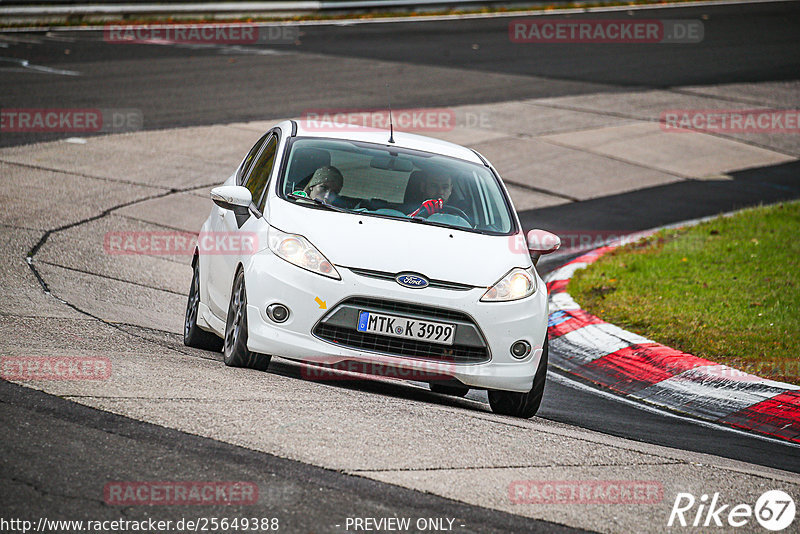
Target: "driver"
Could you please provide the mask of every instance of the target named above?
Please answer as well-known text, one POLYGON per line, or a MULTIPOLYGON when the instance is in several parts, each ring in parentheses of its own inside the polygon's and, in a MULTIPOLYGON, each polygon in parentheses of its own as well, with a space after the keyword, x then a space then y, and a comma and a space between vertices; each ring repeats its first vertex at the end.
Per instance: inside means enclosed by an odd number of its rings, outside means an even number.
POLYGON ((422 198, 426 198, 418 209, 408 215, 414 217, 420 215, 426 217, 441 211, 448 200, 452 192, 452 179, 446 175, 439 174, 437 175, 431 175, 429 179, 422 183, 420 187, 422 198))

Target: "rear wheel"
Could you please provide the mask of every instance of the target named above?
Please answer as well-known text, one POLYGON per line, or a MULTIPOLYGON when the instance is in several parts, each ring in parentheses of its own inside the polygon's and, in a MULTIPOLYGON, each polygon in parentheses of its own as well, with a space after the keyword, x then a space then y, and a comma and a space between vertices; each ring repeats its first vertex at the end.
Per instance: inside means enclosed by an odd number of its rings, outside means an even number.
POLYGON ((489 402, 493 412, 497 414, 525 418, 530 418, 536 414, 540 406, 542 400, 546 377, 548 356, 548 341, 546 335, 541 358, 533 382, 532 389, 526 393, 492 390, 488 391, 489 402))
POLYGON ((227 317, 224 342, 224 362, 227 366, 238 367, 244 367, 262 371, 266 370, 270 361, 270 356, 249 351, 247 347, 248 332, 247 313, 247 304, 244 272, 239 269, 234 282, 227 317))
POLYGON ((223 340, 213 333, 202 330, 198 327, 197 322, 200 299, 200 291, 199 262, 196 260, 193 267, 193 276, 188 299, 184 325, 184 344, 191 347, 218 352, 222 349, 223 344, 223 340))
POLYGON ((469 392, 469 388, 466 386, 449 383, 440 383, 430 382, 430 389, 432 392, 459 397, 464 397, 469 392))

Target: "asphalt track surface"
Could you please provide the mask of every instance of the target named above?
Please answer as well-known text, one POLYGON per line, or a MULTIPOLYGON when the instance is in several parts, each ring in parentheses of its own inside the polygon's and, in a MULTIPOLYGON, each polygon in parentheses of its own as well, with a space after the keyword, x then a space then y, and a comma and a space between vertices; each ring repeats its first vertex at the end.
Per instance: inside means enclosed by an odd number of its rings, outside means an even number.
POLYGON ((2 517, 67 517, 77 520, 145 519, 155 516, 157 520, 194 519, 198 517, 278 517, 289 532, 313 532, 336 523, 344 525, 347 517, 379 517, 385 515, 419 518, 457 517, 458 532, 492 533, 515 532, 575 532, 564 526, 485 509, 359 477, 344 476, 332 471, 138 421, 87 407, 3 381, 0 385, 0 418, 4 427, 17 429, 13 445, 4 442, 2 495, 2 517), (97 480, 111 480, 123 474, 133 480, 198 480, 205 476, 219 480, 247 480, 258 484, 260 504, 244 506, 210 506, 199 511, 178 507, 158 507, 154 512, 141 507, 109 507, 97 496, 97 480), (69 488, 68 494, 50 491, 54 482, 69 488), (15 475, 25 465, 25 476, 15 475))
MULTIPOLYGON (((386 104, 385 82, 390 82, 394 107, 450 106, 527 98, 717 83, 794 80, 800 70, 800 6, 795 3, 669 9, 669 18, 703 19, 706 39, 699 45, 619 46, 548 45, 522 48, 507 41, 507 19, 306 27, 300 45, 272 46, 281 53, 221 55, 218 50, 193 47, 106 44, 99 34, 58 32, 54 37, 33 33, 10 37, 0 56, 82 72, 79 77, 34 73, 9 61, 0 62, 0 102, 3 108, 48 107, 136 108, 142 110, 147 129, 286 117, 317 107, 380 108, 386 104), (386 62, 369 69, 359 58, 386 62), (454 67, 475 72, 471 77, 447 70, 454 67)), ((257 480, 270 474, 270 484, 285 484, 305 505, 284 506, 294 523, 309 531, 331 514, 353 509, 353 515, 379 515, 389 501, 396 514, 463 517, 474 532, 554 530, 554 526, 320 469, 101 412, 0 381, 0 408, 5 427, 18 429, 13 441, 3 437, 3 511, 39 514, 70 508, 70 500, 43 490, 49 476, 84 476, 89 468, 80 458, 92 459, 92 475, 127 472, 139 479, 171 478, 212 471, 217 479, 257 480), (24 485, 12 475, 24 464, 41 479, 42 487, 24 485), (44 443, 48 456, 30 454, 44 443)), ((643 229, 756 204, 800 197, 797 163, 741 172, 731 181, 682 183, 520 213, 525 228, 573 225, 582 229, 643 229)), ((631 406, 550 380, 539 417, 649 443, 713 454, 800 473, 800 456, 794 448, 643 411, 631 406)), ((415 389, 362 382, 355 386, 379 394, 427 398, 431 402, 449 402, 415 389)), ((9 146, 56 138, 51 134, 1 134, 0 145, 9 146)), ((79 510, 101 511, 103 503, 77 502, 79 510)), ((633 17, 656 18, 662 11, 634 12, 633 17)), ((272 371, 291 374, 291 368, 278 368, 272 371)))
MULTIPOLYGON (((511 43, 508 34, 509 17, 436 22, 303 26, 299 44, 284 44, 267 47, 247 46, 251 53, 223 53, 213 46, 163 46, 104 43, 102 32, 86 33, 58 32, 51 37, 34 33, 18 37, 6 33, 8 48, 0 48, 0 103, 4 108, 88 106, 94 108, 133 108, 143 111, 145 129, 214 124, 296 116, 311 108, 385 108, 388 103, 386 84, 390 84, 392 106, 399 108, 443 106, 507 101, 517 99, 721 83, 794 80, 800 68, 800 49, 795 38, 800 30, 800 6, 795 2, 767 4, 649 10, 581 15, 585 19, 695 19, 704 24, 704 40, 696 44, 631 45, 627 44, 542 44, 533 46, 511 43), (13 59, 81 72, 77 77, 42 74, 14 65, 13 59)), ((0 137, 0 147, 46 139, 42 134, 5 134, 0 137)))

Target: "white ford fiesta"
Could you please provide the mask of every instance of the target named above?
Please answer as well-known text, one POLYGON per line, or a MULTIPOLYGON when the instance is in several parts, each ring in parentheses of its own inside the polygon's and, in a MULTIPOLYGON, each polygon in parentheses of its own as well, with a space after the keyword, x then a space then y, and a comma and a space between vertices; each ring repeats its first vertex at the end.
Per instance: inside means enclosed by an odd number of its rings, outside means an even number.
POLYGON ((286 120, 267 132, 248 153, 234 174, 221 186, 210 191, 215 205, 201 230, 193 262, 194 271, 185 318, 184 344, 223 352, 226 365, 266 370, 272 355, 328 367, 353 363, 406 372, 400 375, 430 382, 432 391, 462 396, 471 388, 487 390, 493 412, 527 418, 535 414, 541 402, 547 367, 547 291, 534 266, 539 256, 558 249, 559 237, 537 229, 524 235, 506 189, 494 168, 477 152, 455 144, 416 135, 343 126, 324 130, 286 120))

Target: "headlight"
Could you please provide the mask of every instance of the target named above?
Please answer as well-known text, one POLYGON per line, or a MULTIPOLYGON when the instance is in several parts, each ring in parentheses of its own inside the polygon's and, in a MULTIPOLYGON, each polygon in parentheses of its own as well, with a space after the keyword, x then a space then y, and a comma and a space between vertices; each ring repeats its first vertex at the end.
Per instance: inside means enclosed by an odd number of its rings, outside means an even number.
POLYGON ((484 302, 497 302, 518 300, 532 295, 537 289, 537 280, 532 267, 528 269, 514 268, 486 292, 480 300, 484 302))
POLYGON ((299 267, 321 275, 339 280, 341 277, 333 265, 303 236, 294 234, 287 234, 270 226, 268 239, 270 250, 283 259, 299 267))

